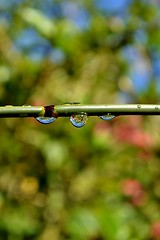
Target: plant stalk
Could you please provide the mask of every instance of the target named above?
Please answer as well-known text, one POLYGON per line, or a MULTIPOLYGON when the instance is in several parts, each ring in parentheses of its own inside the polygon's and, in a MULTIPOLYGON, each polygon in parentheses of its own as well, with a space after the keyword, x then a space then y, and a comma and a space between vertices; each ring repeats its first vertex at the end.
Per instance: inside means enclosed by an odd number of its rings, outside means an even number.
POLYGON ((114 116, 123 115, 160 115, 160 105, 156 104, 131 104, 109 105, 106 104, 102 105, 84 105, 77 103, 69 103, 65 104, 58 105, 44 106, 13 106, 9 105, 0 107, 0 118, 17 117, 50 117, 68 117, 72 115, 81 114, 85 113, 89 116, 103 116, 109 114, 116 115, 114 116))
POLYGON ((105 105, 107 104, 101 105, 90 105, 72 104, 64 104, 60 105, 55 105, 54 108, 54 113, 61 117, 70 116, 76 114, 86 113, 89 116, 101 116, 109 114, 116 115, 160 115, 160 105, 144 104, 132 104, 112 105, 105 105))
POLYGON ((0 108, 0 118, 18 117, 34 117, 43 116, 45 112, 44 107, 42 106, 14 106, 9 105, 1 107, 0 108))

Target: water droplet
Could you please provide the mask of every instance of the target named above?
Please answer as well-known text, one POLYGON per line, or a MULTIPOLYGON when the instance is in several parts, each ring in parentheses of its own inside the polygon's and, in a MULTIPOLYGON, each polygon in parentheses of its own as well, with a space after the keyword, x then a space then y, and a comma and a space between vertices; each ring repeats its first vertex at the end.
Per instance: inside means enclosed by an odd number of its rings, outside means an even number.
POLYGON ((41 123, 44 124, 49 124, 55 121, 57 118, 53 117, 47 117, 39 116, 41 117, 36 117, 36 120, 41 123))
POLYGON ((137 108, 140 109, 141 107, 141 105, 137 105, 137 108))
POLYGON ((78 128, 83 127, 86 123, 86 122, 88 119, 88 117, 86 113, 82 113, 80 114, 74 115, 70 117, 70 120, 73 125, 74 126, 78 128))
POLYGON ((66 102, 61 105, 80 105, 80 102, 66 102))
POLYGON ((101 116, 99 117, 103 120, 108 120, 106 121, 111 120, 116 117, 116 116, 110 113, 109 113, 106 115, 101 116))

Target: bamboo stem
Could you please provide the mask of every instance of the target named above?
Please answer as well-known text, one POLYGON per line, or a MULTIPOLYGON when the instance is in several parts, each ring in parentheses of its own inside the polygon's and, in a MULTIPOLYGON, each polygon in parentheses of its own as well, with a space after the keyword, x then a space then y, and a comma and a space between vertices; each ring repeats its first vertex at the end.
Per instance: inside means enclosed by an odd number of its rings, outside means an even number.
POLYGON ((113 105, 105 105, 107 104, 101 105, 90 105, 72 104, 64 104, 60 105, 55 105, 54 108, 54 112, 55 116, 56 114, 61 117, 70 116, 74 114, 82 113, 86 113, 89 116, 100 116, 110 113, 108 114, 119 115, 160 115, 160 105, 142 104, 133 104, 113 105))
POLYGON ((14 106, 8 105, 6 106, 0 107, 0 118, 18 117, 33 117, 44 116, 45 111, 43 106, 14 106))
POLYGON ((17 117, 67 117, 73 115, 85 113, 89 116, 101 116, 109 114, 116 115, 114 116, 123 115, 160 115, 160 105, 156 104, 132 104, 110 105, 82 105, 78 103, 69 103, 65 104, 58 105, 44 106, 11 106, 9 105, 0 107, 0 118, 17 117))

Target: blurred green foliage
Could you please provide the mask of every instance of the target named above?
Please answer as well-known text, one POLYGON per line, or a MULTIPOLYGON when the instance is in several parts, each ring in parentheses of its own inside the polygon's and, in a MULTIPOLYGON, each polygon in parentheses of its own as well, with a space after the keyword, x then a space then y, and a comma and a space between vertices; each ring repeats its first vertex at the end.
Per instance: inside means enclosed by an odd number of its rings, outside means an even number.
MULTIPOLYGON (((78 240, 108 240, 160 239, 160 133, 159 117, 143 117, 139 116, 131 117, 118 117, 108 123, 97 118, 90 118, 85 127, 81 129, 77 129, 72 126, 67 118, 62 118, 50 125, 41 125, 34 119, 1 119, 0 131, 0 240, 25 240, 29 239, 44 240, 52 239, 57 240, 63 239, 78 240)), ((51 7, 63 8, 69 15, 60 14, 48 16, 45 11, 45 4, 41 7, 42 1, 25 1, 11 5, 0 2, 0 14, 5 16, 0 21, 0 104, 24 105, 45 105, 76 101, 83 103, 124 103, 128 102, 139 103, 159 103, 159 85, 154 68, 154 56, 160 52, 159 6, 148 1, 132 1, 129 7, 120 15, 108 13, 97 7, 95 1, 53 1, 51 7), (130 73, 133 64, 124 55, 125 49, 135 49, 143 63, 151 73, 149 82, 144 82, 145 88, 140 91, 136 91, 130 73), (87 13, 87 18, 83 27, 76 24, 72 17, 77 16, 78 12, 74 12, 73 5, 87 13), (70 7, 66 11, 67 2, 70 7)))

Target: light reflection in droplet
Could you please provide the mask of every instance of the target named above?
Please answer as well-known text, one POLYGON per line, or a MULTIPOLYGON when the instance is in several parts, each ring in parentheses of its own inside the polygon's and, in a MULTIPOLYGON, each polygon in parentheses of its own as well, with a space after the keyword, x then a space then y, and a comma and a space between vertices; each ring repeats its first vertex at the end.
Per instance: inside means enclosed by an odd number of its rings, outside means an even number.
POLYGON ((108 121, 114 119, 116 116, 110 113, 107 114, 99 117, 103 120, 107 120, 108 121))
POLYGON ((39 116, 41 117, 36 117, 36 120, 41 123, 44 124, 49 124, 54 122, 57 118, 51 117, 47 117, 39 116))
POLYGON ((88 117, 86 113, 82 113, 80 114, 74 115, 70 117, 70 122, 71 120, 72 125, 78 128, 79 128, 83 127, 86 123, 86 122, 88 119, 88 117))

